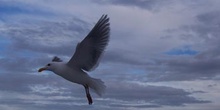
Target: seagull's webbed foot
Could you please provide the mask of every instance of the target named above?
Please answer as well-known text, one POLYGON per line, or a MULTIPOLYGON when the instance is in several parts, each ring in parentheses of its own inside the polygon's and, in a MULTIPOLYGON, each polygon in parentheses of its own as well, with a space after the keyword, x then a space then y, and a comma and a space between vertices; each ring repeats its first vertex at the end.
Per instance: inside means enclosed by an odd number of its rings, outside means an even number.
POLYGON ((87 99, 90 106, 92 104, 93 102, 93 101, 89 91, 89 86, 87 85, 82 85, 85 87, 87 99))

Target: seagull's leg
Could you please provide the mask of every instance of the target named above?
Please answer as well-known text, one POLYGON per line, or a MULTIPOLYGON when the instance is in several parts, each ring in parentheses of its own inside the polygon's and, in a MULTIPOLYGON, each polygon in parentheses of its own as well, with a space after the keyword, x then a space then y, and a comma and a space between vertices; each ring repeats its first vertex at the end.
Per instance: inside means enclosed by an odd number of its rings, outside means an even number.
POLYGON ((92 98, 89 91, 89 86, 87 84, 82 86, 86 87, 85 88, 86 94, 89 104, 90 105, 93 103, 92 98))

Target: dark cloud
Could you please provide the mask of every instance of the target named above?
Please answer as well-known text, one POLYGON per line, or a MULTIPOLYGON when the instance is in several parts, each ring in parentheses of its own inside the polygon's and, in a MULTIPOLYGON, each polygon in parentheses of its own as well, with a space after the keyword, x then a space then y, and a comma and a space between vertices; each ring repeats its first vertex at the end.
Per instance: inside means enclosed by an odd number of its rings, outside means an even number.
POLYGON ((173 81, 188 80, 203 79, 208 80, 206 79, 211 79, 217 75, 219 74, 219 70, 218 65, 220 64, 219 59, 208 59, 210 60, 204 59, 196 59, 191 57, 185 58, 183 58, 179 57, 182 59, 177 58, 177 59, 162 60, 158 61, 161 62, 157 64, 162 65, 164 66, 161 69, 164 71, 158 71, 158 73, 154 74, 156 73, 149 74, 148 78, 154 80, 159 81, 173 81))
POLYGON ((137 84, 127 83, 118 83, 117 86, 111 86, 111 87, 108 91, 112 93, 110 94, 106 94, 107 97, 109 97, 126 101, 135 101, 142 101, 146 103, 146 107, 148 102, 149 103, 153 104, 150 106, 161 105, 180 106, 187 104, 198 103, 207 103, 211 101, 206 101, 198 100, 193 97, 190 96, 191 92, 187 92, 181 89, 171 88, 173 87, 157 86, 151 86, 149 85, 145 86, 141 86, 137 84))
POLYGON ((147 59, 144 59, 144 58, 145 56, 139 54, 141 53, 136 53, 136 56, 134 56, 134 53, 131 53, 127 51, 121 50, 116 50, 114 51, 110 50, 106 52, 103 58, 104 59, 103 62, 108 63, 112 63, 123 64, 127 65, 142 66, 149 66, 151 65, 151 61, 147 59), (140 61, 141 58, 139 57, 143 57, 142 61, 141 59, 140 61))
POLYGON ((0 77, 1 81, 0 79, 1 85, 0 83, 1 91, 16 92, 23 93, 30 92, 30 90, 29 86, 37 84, 44 84, 51 83, 53 82, 47 81, 48 79, 46 78, 50 77, 52 81, 56 81, 56 77, 50 76, 47 77, 43 76, 37 75, 38 74, 36 71, 36 75, 29 73, 28 75, 28 73, 24 73, 20 71, 14 72, 16 71, 9 73, 5 72, 1 72, 0 76, 2 77, 0 77))

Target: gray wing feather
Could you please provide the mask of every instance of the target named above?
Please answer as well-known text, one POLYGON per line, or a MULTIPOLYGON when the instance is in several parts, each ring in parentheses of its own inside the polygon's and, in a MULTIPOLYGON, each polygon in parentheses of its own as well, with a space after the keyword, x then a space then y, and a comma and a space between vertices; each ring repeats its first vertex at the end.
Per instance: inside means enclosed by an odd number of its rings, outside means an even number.
POLYGON ((96 24, 87 36, 77 45, 76 50, 74 54, 70 60, 67 64, 69 66, 74 68, 78 67, 79 68, 87 71, 91 71, 94 69, 98 66, 100 57, 105 49, 108 43, 110 34, 110 28, 109 17, 108 19, 107 15, 103 15, 96 24))

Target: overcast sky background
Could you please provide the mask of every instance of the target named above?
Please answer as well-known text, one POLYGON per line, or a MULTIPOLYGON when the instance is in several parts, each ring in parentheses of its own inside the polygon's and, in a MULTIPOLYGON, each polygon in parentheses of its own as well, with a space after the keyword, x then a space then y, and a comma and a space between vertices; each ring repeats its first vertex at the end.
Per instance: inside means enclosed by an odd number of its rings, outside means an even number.
POLYGON ((0 110, 71 110, 75 109, 80 110, 173 110, 219 110, 220 106, 220 48, 220 0, 80 0, 0 0, 0 110), (93 77, 102 79, 105 83, 107 87, 106 93, 102 97, 98 97, 93 91, 92 95, 94 101, 94 105, 88 105, 83 87, 69 82, 51 72, 44 72, 39 74, 37 70, 48 63, 55 55, 61 57, 64 61, 68 61, 74 52, 76 44, 82 40, 88 33, 101 16, 103 14, 107 14, 110 18, 111 32, 110 41, 105 53, 98 68, 89 74, 93 77))

